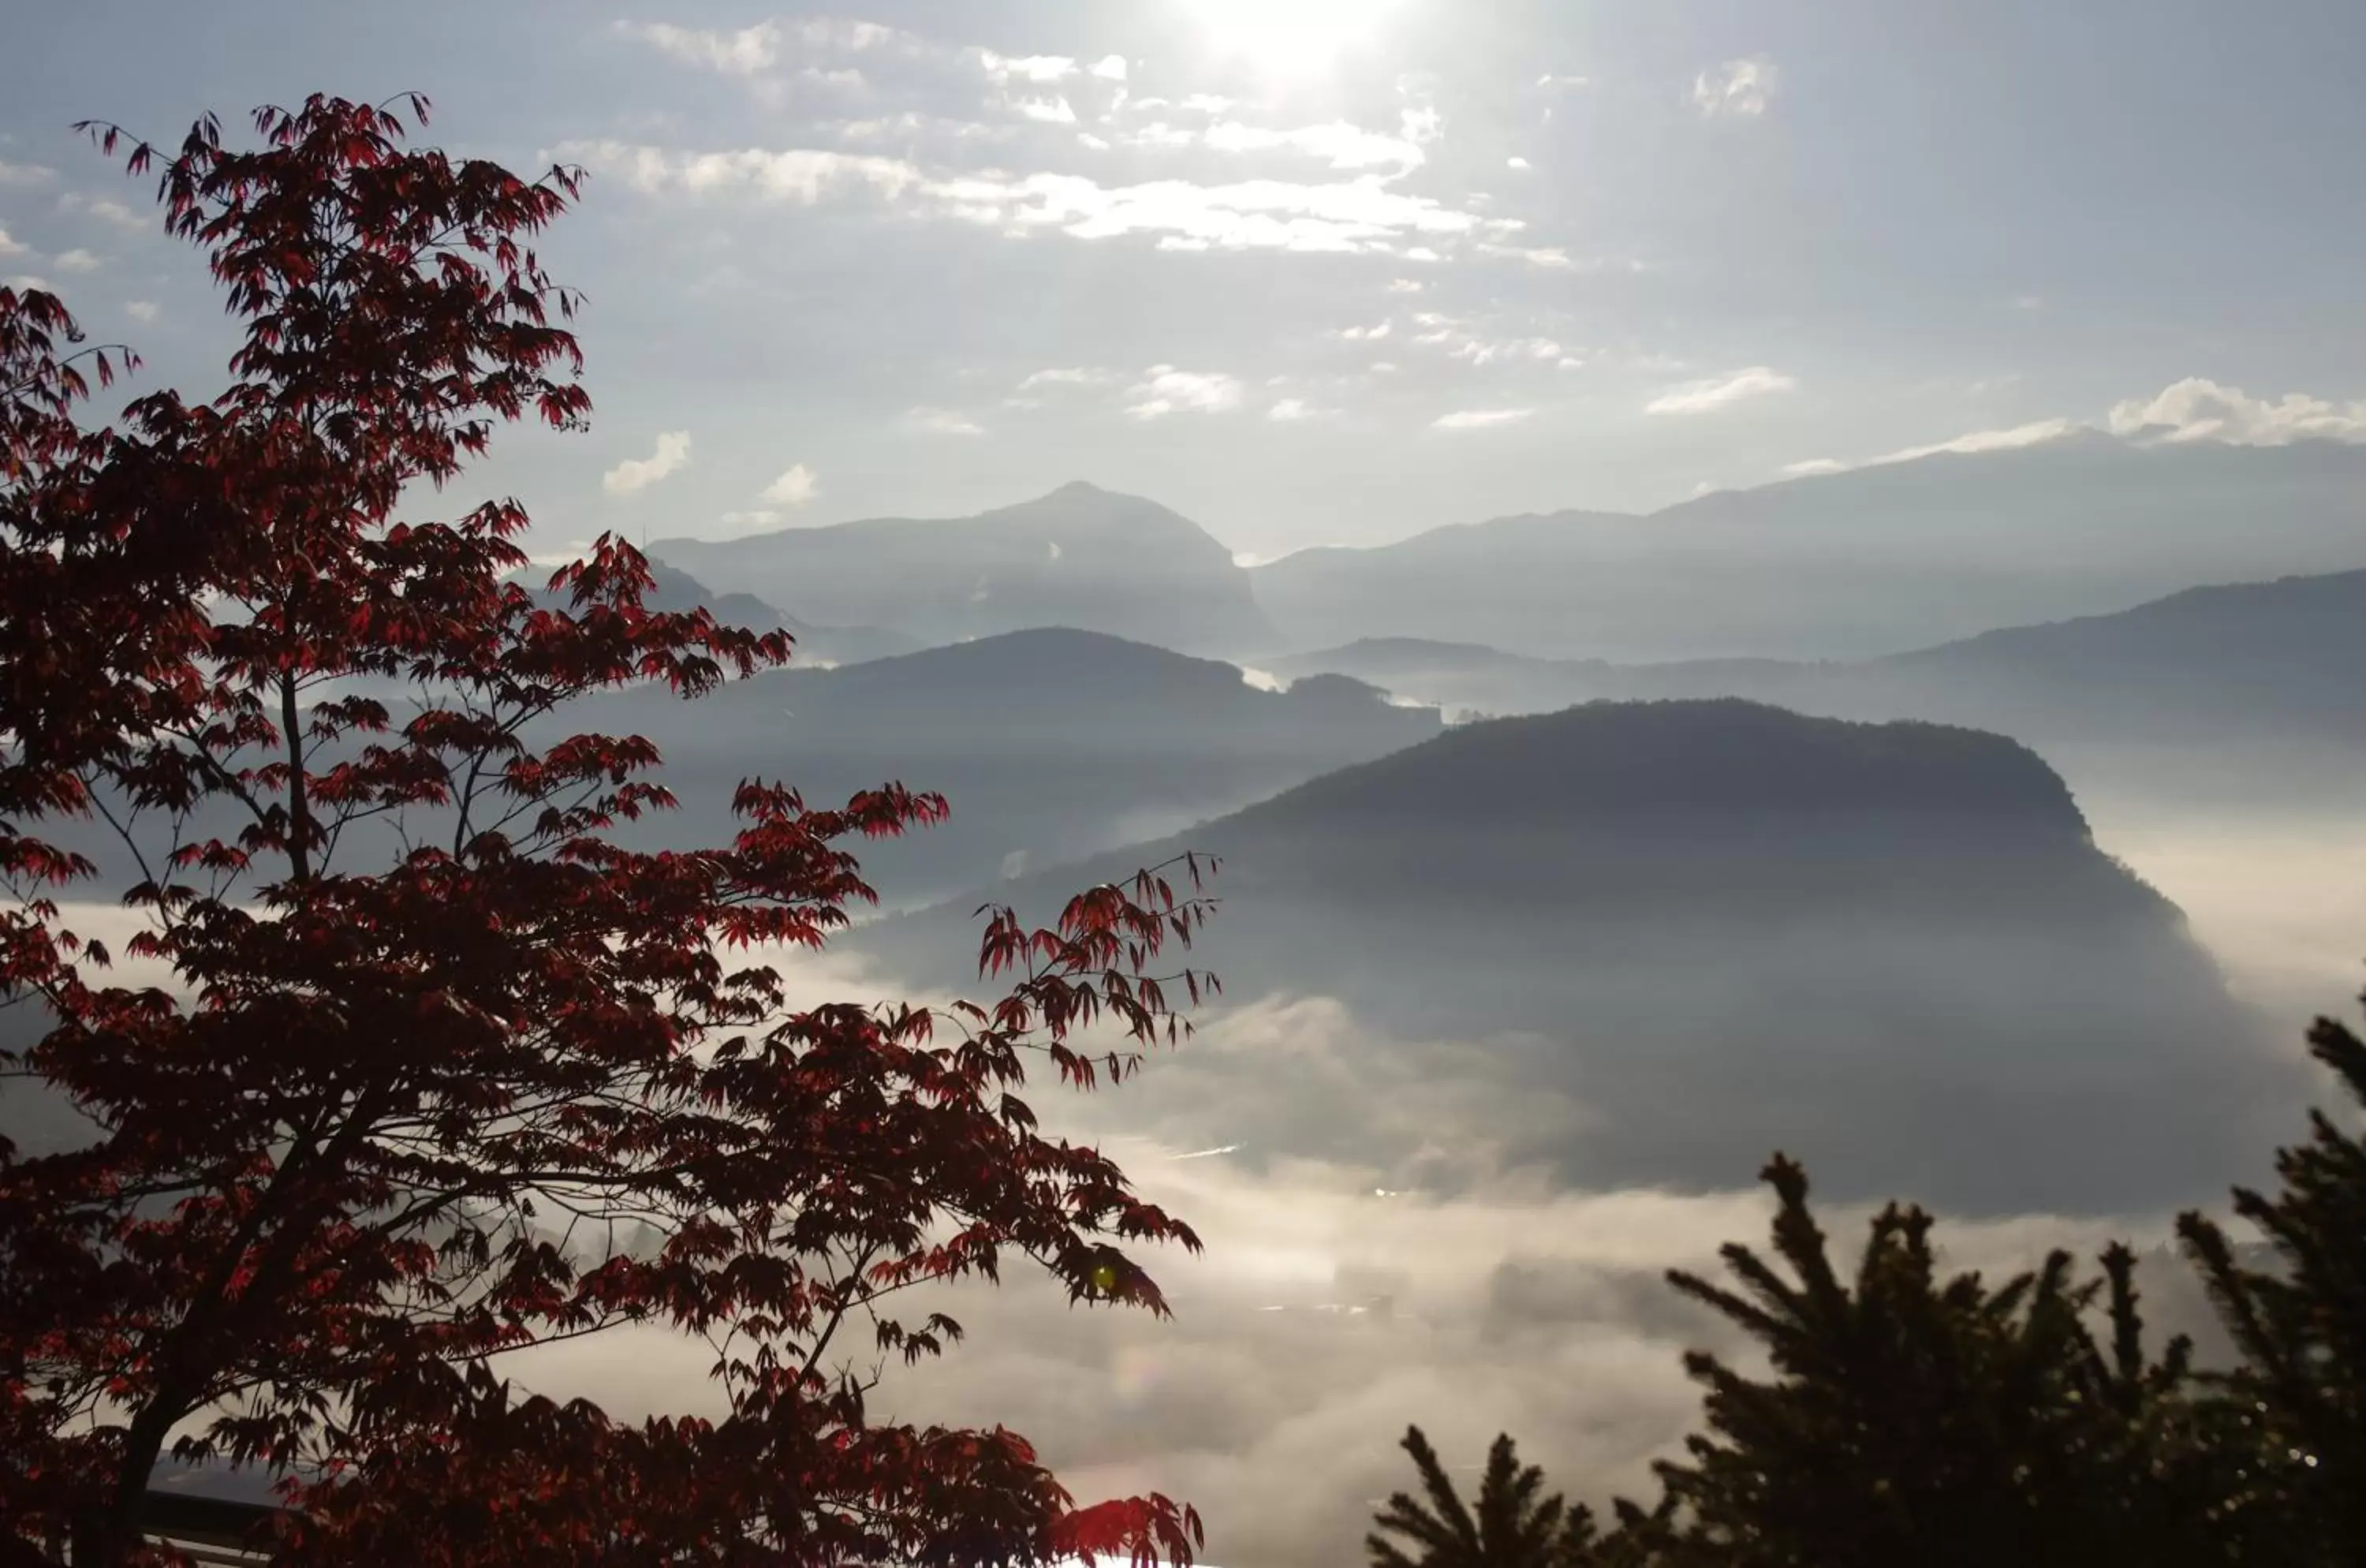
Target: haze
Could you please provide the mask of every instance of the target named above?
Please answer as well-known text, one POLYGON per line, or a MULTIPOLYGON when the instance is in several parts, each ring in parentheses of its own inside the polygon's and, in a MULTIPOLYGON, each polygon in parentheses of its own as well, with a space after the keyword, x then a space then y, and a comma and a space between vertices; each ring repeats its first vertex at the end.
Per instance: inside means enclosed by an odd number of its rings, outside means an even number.
MULTIPOLYGON (((684 805, 634 842, 714 842, 740 776, 785 777, 819 803, 892 776, 951 797, 948 825, 862 852, 884 911, 821 956, 783 956, 816 1000, 975 989, 975 908, 993 898, 1049 919, 1064 894, 1188 849, 1223 857, 1206 962, 1230 983, 1196 1039, 1112 1095, 1041 1105, 1202 1230, 1207 1256, 1154 1259, 1177 1323, 1076 1314, 1034 1280, 956 1295, 973 1343, 887 1385, 894 1412, 1020 1427, 1081 1495, 1156 1489, 1197 1503, 1225 1568, 1346 1562, 1416 1420, 1464 1461, 1505 1428, 1575 1496, 1637 1489, 1695 1422, 1684 1348, 1738 1348, 1658 1281, 1765 1227, 1754 1174, 1777 1146, 1806 1160, 1838 1237, 1893 1195, 1937 1206, 1954 1258, 2007 1272, 2056 1244, 2164 1246, 2172 1212, 2259 1179, 2321 1089, 2297 1043, 2311 1015, 2348 1010, 2366 958, 2366 311, 2358 287, 2366 8, 2333 1, 2090 0, 2056 6, 1424 0, 882 0, 840 10, 695 5, 142 6, 20 6, 0 61, 0 276, 51 288, 147 359, 141 384, 211 386, 229 336, 205 276, 67 122, 99 115, 163 139, 208 107, 423 89, 455 150, 592 175, 544 260, 585 294, 591 434, 511 436, 445 505, 514 492, 546 569, 611 531, 648 547, 669 604, 797 635, 796 663, 687 707, 631 689, 564 723, 649 734, 684 805)), ((544 1352, 520 1375, 635 1413, 695 1399, 707 1350, 638 1331, 544 1352)), ((2208 1308, 2161 1254, 2146 1260, 2165 1324, 2208 1332, 2208 1308)))

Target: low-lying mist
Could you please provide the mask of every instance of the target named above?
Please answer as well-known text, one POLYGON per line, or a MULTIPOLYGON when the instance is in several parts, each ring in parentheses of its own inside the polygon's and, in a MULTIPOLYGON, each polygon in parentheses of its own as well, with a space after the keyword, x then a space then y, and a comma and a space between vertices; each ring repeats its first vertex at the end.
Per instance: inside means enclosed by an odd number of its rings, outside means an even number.
MULTIPOLYGON (((1354 1554, 1373 1506, 1410 1478, 1396 1441, 1409 1421, 1423 1425, 1453 1466, 1475 1469, 1494 1433, 1509 1429, 1560 1488, 1599 1504, 1619 1492, 1646 1495, 1649 1466, 1695 1427, 1699 1395, 1678 1364, 1684 1348, 1710 1348, 1747 1364, 1752 1352, 1725 1322, 1682 1301, 1660 1277, 1670 1267, 1714 1273, 1720 1244, 1762 1241, 1772 1206, 1748 1181, 1762 1151, 1737 1148, 1729 1191, 1580 1190, 1506 1152, 1572 1109, 1490 1077, 1483 1043, 1429 1041, 1416 1052, 1377 1048, 1374 1032, 1335 999, 1300 997, 1229 1009, 1177 1051, 1155 1053, 1132 1082, 1084 1097, 1043 1084, 1029 1098, 1053 1126, 1102 1142, 1151 1198, 1192 1223, 1207 1247, 1198 1258, 1173 1250, 1150 1259, 1176 1315, 1070 1307, 1045 1280, 1013 1267, 999 1290, 967 1284, 941 1293, 970 1336, 941 1362, 885 1367, 873 1410, 899 1420, 1007 1424, 1029 1436, 1080 1498, 1157 1490, 1191 1499, 1209 1518, 1208 1561, 1237 1568, 1343 1561, 1354 1554), (1319 1137, 1278 1105, 1323 1111, 1319 1137)), ((510 1369, 537 1390, 588 1393, 621 1413, 679 1407, 712 1359, 705 1346, 639 1333, 538 1352, 510 1369)), ((1938 1235, 1947 1265, 2003 1275, 2033 1265, 2056 1245, 2090 1256, 2114 1236, 2158 1248, 2170 1215, 2153 1213, 1943 1218, 1938 1235)), ((2152 1317, 2162 1332, 2206 1325, 2206 1307, 2178 1267, 2156 1256, 2143 1271, 2152 1317)), ((817 993, 862 997, 898 987, 829 958, 816 975, 817 993)), ((1819 1215, 1846 1256, 1875 1205, 1832 1203, 1819 1215)))

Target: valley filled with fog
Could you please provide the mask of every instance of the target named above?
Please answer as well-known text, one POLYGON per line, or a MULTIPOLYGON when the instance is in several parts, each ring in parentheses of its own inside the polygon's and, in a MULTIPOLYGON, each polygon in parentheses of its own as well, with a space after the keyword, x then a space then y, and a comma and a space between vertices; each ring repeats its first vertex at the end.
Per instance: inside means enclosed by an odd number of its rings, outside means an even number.
MULTIPOLYGON (((709 840, 723 773, 769 763, 830 795, 890 777, 950 795, 948 824, 865 851, 884 909, 799 970, 817 998, 975 993, 976 908, 995 901, 1047 922, 1068 894, 1189 851, 1220 858, 1213 919, 1190 957, 1225 980, 1191 1038, 1114 1089, 1031 1093, 1052 1125, 1100 1145, 1202 1234, 1206 1253, 1155 1260, 1177 1315, 1165 1324, 1074 1309, 1031 1282, 949 1293, 973 1339, 941 1367, 888 1371, 879 1394, 898 1416, 1013 1422, 1085 1491, 1187 1493, 1211 1515, 1216 1562, 1314 1561, 1396 1485, 1405 1421, 1465 1455, 1504 1428, 1578 1496, 1639 1492, 1695 1419, 1685 1348, 1748 1349, 1660 1279, 1763 1231, 1758 1165, 1778 1148, 1805 1161, 1842 1247, 1884 1199, 1930 1202, 1948 1263, 2009 1274, 2055 1246, 2136 1245, 2152 1323, 2224 1348, 2199 1289, 2169 1250, 2171 1214, 2255 1181, 2319 1089, 2298 1049, 2309 1016, 2347 1009, 2366 973, 2366 818, 2354 807, 2366 574, 2292 570, 2359 565, 2349 513, 2302 482, 2258 573, 1998 590, 1997 624, 1921 648, 1904 631, 1752 659, 1662 606, 1652 662, 1572 608, 1551 631, 1485 606, 1574 571, 1466 547, 1459 626, 1377 597, 1349 620, 1268 615, 1262 568, 1208 591, 1228 607, 1181 652, 1126 635, 1121 610, 1093 630, 1032 628, 1073 558, 1142 563, 1095 586, 1105 608, 1171 587, 1160 553, 1189 541, 1171 513, 1077 487, 963 524, 981 594, 953 637, 918 614, 884 630, 933 649, 761 680, 686 710, 629 705, 612 721, 660 738, 686 811, 653 832, 709 840), (1508 648, 1395 635, 1404 615, 1418 632, 1500 625, 1508 648), (1152 532, 1095 558, 1068 542, 1148 520, 1152 532)), ((546 1378, 654 1409, 695 1371, 696 1353, 651 1344, 648 1355, 554 1348, 546 1378)), ((2028 457, 1930 458, 1884 489, 1948 494, 1948 516, 2013 506, 2028 457)), ((2205 454, 2124 444, 2078 455, 2133 487, 2089 498, 2131 513, 2205 454)), ((850 557, 873 525, 741 541, 731 581, 787 588, 760 563, 850 557)), ((1781 516, 1850 499, 1838 480, 1804 480, 1729 499, 1781 516)), ((2248 474, 2315 473, 2347 448, 2231 456, 2248 474)), ((1597 590, 1649 604, 1652 576, 1595 567, 1597 590)), ((1595 519, 1569 517, 1553 549, 1582 554, 1595 519)), ((1831 626, 1825 605, 1800 604, 1801 630, 1831 626)))
MULTIPOLYGON (((550 738, 581 728, 649 735, 680 808, 619 829, 626 842, 689 848, 726 838, 740 777, 783 779, 818 805, 891 781, 949 796, 947 822, 859 851, 882 905, 820 954, 781 954, 800 998, 948 1000, 974 992, 981 905, 1046 923, 1071 893, 1192 853, 1214 858, 1212 920, 1185 962, 1220 976, 1191 1038, 1089 1095, 1043 1080, 1030 1094, 1053 1128, 1102 1146, 1207 1245, 1154 1258, 1174 1320, 1075 1309, 1037 1279, 940 1292, 974 1337, 941 1366, 884 1370, 883 1414, 1020 1427, 1080 1492, 1188 1494, 1213 1520, 1216 1562, 1313 1561, 1392 1488, 1406 1421, 1466 1454, 1504 1428, 1579 1496, 1638 1491, 1691 1427, 1698 1397, 1678 1358, 1702 1345, 1747 1355, 1730 1326, 1675 1297, 1660 1277, 1760 1234, 1771 1209, 1753 1178, 1776 1150, 1806 1161, 1832 1234, 1844 1239, 1888 1198, 1930 1203, 1948 1263, 2008 1274, 2054 1246, 2137 1245, 2154 1324, 2220 1343, 2199 1290, 2169 1251, 2171 1214, 2258 1180, 2317 1089, 2297 1046, 2309 1016, 2347 1008, 2366 958, 2366 818, 2346 798, 2366 745, 2352 674, 2366 646, 2366 571, 2203 582, 2147 601, 2135 580, 2026 594, 2031 619, 1938 644, 1810 660, 1737 658, 1708 631, 1639 662, 1574 608, 1515 648, 1391 636, 1392 600, 1335 600, 1300 645, 1213 538, 1155 503, 1071 486, 1041 502, 940 525, 965 552, 944 570, 983 585, 952 622, 887 524, 754 536, 737 544, 727 581, 796 599, 721 594, 659 556, 663 603, 795 634, 820 652, 689 705, 638 688, 553 716, 550 738), (838 567, 921 580, 893 624, 829 626, 838 567), (1129 597, 1170 604, 1171 648, 1129 618, 1129 597), (1177 548, 1209 563, 1197 588, 1168 572, 1177 548), (1098 627, 1061 625, 1065 605, 1104 607, 1098 627), (1193 592, 1224 608, 1194 622, 1193 592)), ((518 1359, 530 1387, 586 1393, 624 1413, 672 1407, 704 1371, 705 1347, 635 1328, 518 1359)), ((1465 614, 1544 581, 1533 560, 1463 549, 1465 614)), ((2282 531, 2333 566, 2352 524, 2303 486, 2282 531)), ((1953 516, 2026 457, 1937 458, 1953 516)), ((2110 455, 2140 505, 2164 466, 2197 459, 2126 444, 2110 455)), ((2347 461, 2347 448, 2243 453, 2251 474, 2347 461)), ((17 1095, 16 1134, 72 1144, 71 1122, 17 1095)), ((1764 507, 1795 514, 1840 481, 1778 486, 1764 507)), ((1583 552, 1597 520, 1570 517, 1552 548, 1583 552)))

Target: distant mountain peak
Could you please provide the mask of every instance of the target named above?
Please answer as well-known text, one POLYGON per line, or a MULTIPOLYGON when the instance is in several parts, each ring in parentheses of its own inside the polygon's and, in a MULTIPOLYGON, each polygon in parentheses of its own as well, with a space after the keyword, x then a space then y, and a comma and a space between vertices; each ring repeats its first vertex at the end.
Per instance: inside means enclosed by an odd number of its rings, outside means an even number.
POLYGON ((882 626, 932 644, 1035 626, 1077 626, 1197 653, 1272 647, 1276 639, 1231 551, 1190 520, 1150 500, 1113 492, 1079 479, 1032 499, 962 518, 877 518, 729 540, 663 540, 652 548, 708 581, 760 594, 817 623, 882 626))
POLYGON ((1040 519, 1048 514, 1065 520, 1070 516, 1134 525, 1149 520, 1170 527, 1178 525, 1196 535, 1205 532, 1171 508, 1146 497, 1110 490, 1083 480, 1076 480, 1063 485, 1037 498, 1001 507, 982 514, 982 519, 1040 519))

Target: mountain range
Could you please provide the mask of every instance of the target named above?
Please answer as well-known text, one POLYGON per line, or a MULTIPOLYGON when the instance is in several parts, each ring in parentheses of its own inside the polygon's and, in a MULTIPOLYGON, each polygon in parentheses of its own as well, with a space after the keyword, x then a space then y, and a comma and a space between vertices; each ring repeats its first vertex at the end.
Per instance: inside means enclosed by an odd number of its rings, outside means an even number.
POLYGON ((1654 661, 1707 658, 1864 659, 2013 625, 2121 609, 2197 584, 2366 567, 2366 447, 2317 441, 2269 449, 2209 443, 2144 446, 2092 432, 2021 449, 1932 457, 1706 496, 1644 517, 1572 512, 1441 528, 1382 547, 1305 549, 1254 570, 1256 597, 1292 651, 1384 636, 1485 644, 1526 655, 1654 661))
POLYGON ((2205 442, 2149 444, 2088 430, 2022 448, 1922 457, 1704 496, 1647 515, 1568 511, 1439 527, 1388 545, 1309 548, 1247 569, 1206 528, 1154 502, 1076 482, 1031 501, 959 519, 877 519, 719 539, 660 538, 649 553, 694 579, 776 607, 784 623, 931 644, 1059 625, 1248 662, 1380 637, 1482 644, 1527 656, 1656 662, 1703 659, 1865 660, 2007 626, 2115 611, 2200 583, 2366 568, 2366 447, 2316 440, 2263 448, 2205 442))
POLYGON ((2366 665, 2366 570, 2187 590, 2124 612, 1994 631, 1909 653, 1860 661, 1694 660, 1658 664, 1536 659, 1476 645, 1381 638, 1273 661, 1275 674, 1345 673, 1419 701, 1494 714, 1540 712, 1592 701, 1740 695, 1812 714, 1864 719, 1926 718, 2000 731, 2027 741, 2081 781, 2146 770, 2148 791, 2169 784, 2162 766, 2189 782, 2241 787, 2259 798, 2270 756, 2285 764, 2276 789, 2292 794, 2318 769, 2366 750, 2366 697, 2353 673, 2366 665))

